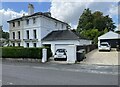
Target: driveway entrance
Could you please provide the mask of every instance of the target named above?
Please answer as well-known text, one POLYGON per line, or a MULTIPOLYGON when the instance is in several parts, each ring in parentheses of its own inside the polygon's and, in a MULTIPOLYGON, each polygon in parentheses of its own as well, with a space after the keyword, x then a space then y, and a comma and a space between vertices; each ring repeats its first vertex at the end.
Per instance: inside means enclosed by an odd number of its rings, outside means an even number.
POLYGON ((87 54, 86 53, 86 58, 83 62, 82 60, 82 63, 89 64, 95 64, 108 65, 120 65, 118 63, 118 59, 120 55, 120 52, 113 50, 112 50, 109 52, 99 52, 97 48, 96 50, 94 50, 90 52, 87 54))

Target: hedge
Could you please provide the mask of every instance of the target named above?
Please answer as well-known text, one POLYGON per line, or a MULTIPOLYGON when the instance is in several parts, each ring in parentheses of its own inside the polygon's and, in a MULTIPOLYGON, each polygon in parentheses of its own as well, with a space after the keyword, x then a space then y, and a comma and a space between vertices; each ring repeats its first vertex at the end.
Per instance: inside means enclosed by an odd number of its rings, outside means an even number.
POLYGON ((42 49, 45 48, 47 49, 47 58, 51 57, 52 55, 51 49, 47 47, 35 48, 31 48, 17 47, 2 47, 2 58, 27 58, 38 59, 42 59, 42 49))

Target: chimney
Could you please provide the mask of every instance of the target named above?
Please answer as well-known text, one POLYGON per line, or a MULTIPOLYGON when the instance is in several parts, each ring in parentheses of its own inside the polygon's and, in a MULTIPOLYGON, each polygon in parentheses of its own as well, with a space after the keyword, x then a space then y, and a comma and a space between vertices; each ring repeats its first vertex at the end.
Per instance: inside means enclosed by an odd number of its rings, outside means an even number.
POLYGON ((51 13, 49 12, 45 12, 44 15, 51 17, 51 13))
POLYGON ((28 15, 30 15, 34 14, 34 6, 31 4, 29 4, 28 7, 28 15))

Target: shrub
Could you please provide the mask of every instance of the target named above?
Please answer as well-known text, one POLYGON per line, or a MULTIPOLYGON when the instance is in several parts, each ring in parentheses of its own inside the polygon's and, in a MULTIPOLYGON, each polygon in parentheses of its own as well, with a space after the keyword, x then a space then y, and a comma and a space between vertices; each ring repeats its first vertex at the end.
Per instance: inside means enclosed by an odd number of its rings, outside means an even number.
POLYGON ((47 49, 47 58, 51 57, 52 55, 51 49, 47 47, 35 48, 31 48, 17 47, 2 47, 2 58, 27 58, 38 59, 42 59, 42 49, 45 48, 47 49))

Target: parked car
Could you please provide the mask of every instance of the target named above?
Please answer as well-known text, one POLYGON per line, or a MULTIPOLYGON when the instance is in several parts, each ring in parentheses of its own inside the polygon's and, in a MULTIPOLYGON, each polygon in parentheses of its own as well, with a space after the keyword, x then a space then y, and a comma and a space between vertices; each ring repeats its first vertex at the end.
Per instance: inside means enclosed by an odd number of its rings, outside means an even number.
POLYGON ((109 43, 107 42, 102 42, 98 48, 100 52, 101 50, 104 51, 110 51, 111 49, 111 47, 109 43))
POLYGON ((57 49, 54 56, 54 60, 61 59, 67 60, 67 56, 66 51, 67 53, 66 49, 57 49))

